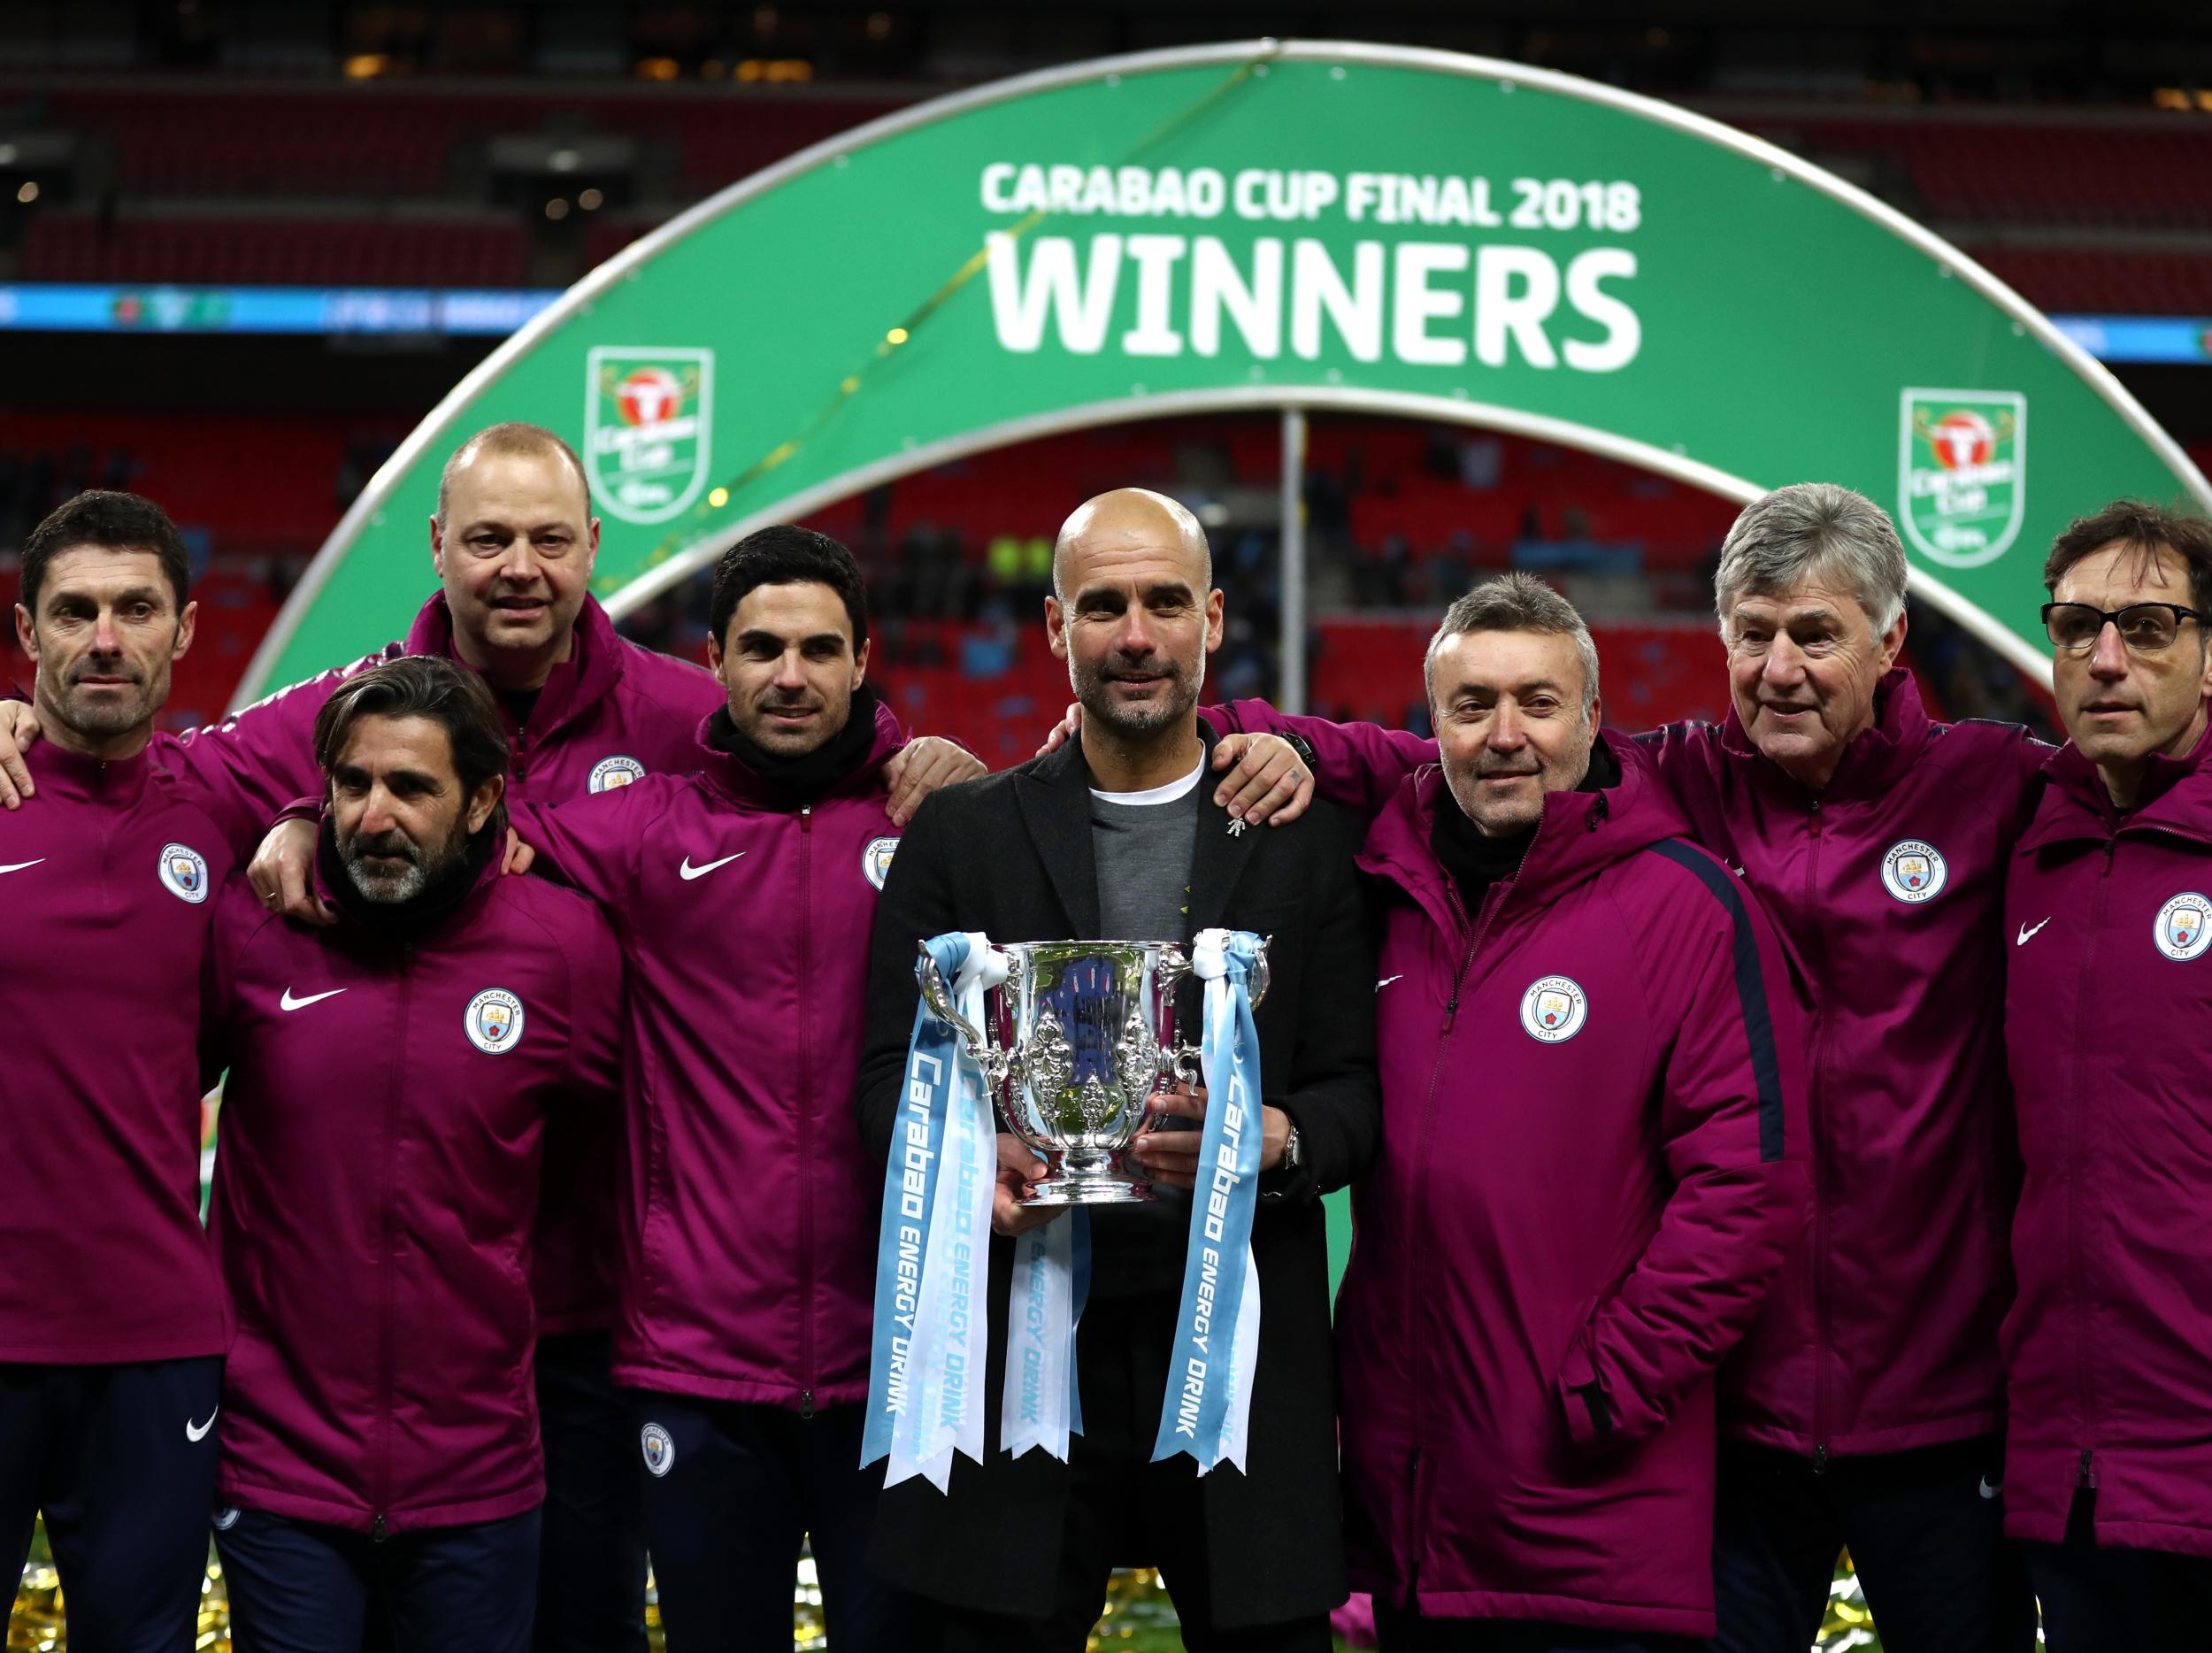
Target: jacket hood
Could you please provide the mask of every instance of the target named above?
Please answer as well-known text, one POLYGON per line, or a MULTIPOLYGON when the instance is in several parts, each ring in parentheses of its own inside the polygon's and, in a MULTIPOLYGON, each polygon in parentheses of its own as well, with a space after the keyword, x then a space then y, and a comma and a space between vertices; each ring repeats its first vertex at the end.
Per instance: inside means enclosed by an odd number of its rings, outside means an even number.
MULTIPOLYGON (((1932 727, 1911 672, 1899 666, 1886 673, 1877 686, 1873 722, 1849 742, 1823 796, 1834 798, 1876 795, 1886 791, 1912 766, 1931 737, 1932 727)), ((1741 723, 1732 702, 1721 734, 1722 748, 1732 758, 1754 765, 1754 773, 1765 783, 1801 792, 1809 791, 1758 750, 1741 723)))
MULTIPOLYGON (((1651 844, 1688 834, 1688 826, 1671 800, 1652 783, 1632 757, 1629 739, 1611 730, 1601 730, 1598 738, 1619 763, 1619 783, 1596 791, 1571 790, 1548 794, 1524 865, 1505 888, 1514 903, 1548 901, 1651 844)), ((1447 929, 1455 928, 1456 899, 1448 876, 1430 846, 1436 810, 1450 806, 1441 765, 1425 765, 1409 776, 1374 823, 1357 862, 1362 870, 1400 885, 1447 929)))
MULTIPOLYGON (((567 658, 555 665, 541 691, 529 731, 533 741, 541 743, 563 725, 580 716, 613 692, 624 675, 626 652, 611 619, 595 598, 587 593, 572 629, 573 645, 567 658)), ((411 626, 404 647, 405 654, 434 656, 462 663, 454 647, 454 621, 442 588, 427 600, 411 626)))

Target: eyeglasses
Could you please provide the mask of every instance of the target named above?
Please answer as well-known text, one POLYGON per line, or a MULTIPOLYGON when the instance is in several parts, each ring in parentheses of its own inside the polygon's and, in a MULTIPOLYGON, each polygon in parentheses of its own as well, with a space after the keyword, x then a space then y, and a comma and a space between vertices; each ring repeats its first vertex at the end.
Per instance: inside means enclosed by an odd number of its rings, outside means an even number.
POLYGON ((2103 611, 2085 604, 2055 603, 2044 604, 2041 614, 2049 640, 2057 650, 2081 654, 2093 647, 2108 622, 2117 628, 2121 641, 2130 651, 2139 653, 2161 651, 2174 643, 2183 619, 2204 620, 2206 617, 2199 611, 2170 604, 2148 603, 2132 604, 2117 611, 2103 611))

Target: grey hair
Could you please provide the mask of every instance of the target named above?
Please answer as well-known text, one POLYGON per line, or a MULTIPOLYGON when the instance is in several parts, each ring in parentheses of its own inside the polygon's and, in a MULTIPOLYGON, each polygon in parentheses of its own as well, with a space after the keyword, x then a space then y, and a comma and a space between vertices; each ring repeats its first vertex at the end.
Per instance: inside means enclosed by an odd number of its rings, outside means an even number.
POLYGON ((1527 573, 1513 572, 1479 584, 1450 604, 1425 655, 1424 675, 1433 700, 1433 664, 1443 645, 1454 636, 1477 632, 1529 632, 1573 637, 1585 676, 1584 709, 1595 703, 1599 695, 1599 660, 1594 642, 1585 620, 1571 602, 1544 581, 1527 573))
POLYGON ((1779 596, 1809 575, 1819 572, 1849 586, 1878 636, 1887 634, 1904 611, 1908 581, 1907 557, 1889 515, 1867 496, 1832 483, 1808 482, 1777 488, 1744 507, 1724 540, 1716 580, 1716 606, 1724 640, 1729 636, 1729 611, 1746 596, 1779 596))

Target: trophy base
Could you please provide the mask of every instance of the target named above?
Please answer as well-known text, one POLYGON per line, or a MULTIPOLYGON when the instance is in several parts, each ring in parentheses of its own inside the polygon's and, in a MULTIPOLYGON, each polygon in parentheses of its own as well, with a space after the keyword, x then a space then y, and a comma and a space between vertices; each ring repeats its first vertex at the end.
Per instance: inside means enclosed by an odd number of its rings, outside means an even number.
POLYGON ((1114 1180, 1051 1185, 1040 1183, 1030 1196, 1017 1202, 1021 1207, 1062 1207, 1145 1203, 1153 1203, 1153 1197, 1146 1188, 1114 1180))
POLYGON ((1033 1184, 1032 1192, 1018 1203, 1022 1206, 1055 1208, 1078 1206, 1148 1203, 1154 1201, 1148 1182, 1136 1180, 1107 1165, 1077 1166, 1066 1163, 1033 1184))

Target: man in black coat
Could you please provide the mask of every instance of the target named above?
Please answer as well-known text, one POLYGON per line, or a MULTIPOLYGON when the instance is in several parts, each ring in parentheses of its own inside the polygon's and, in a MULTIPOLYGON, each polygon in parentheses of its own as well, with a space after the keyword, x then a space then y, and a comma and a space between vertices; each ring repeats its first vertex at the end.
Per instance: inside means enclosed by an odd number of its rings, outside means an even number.
POLYGON ((1048 757, 931 796, 902 838, 875 916, 866 1044, 856 1093, 864 1138, 879 1157, 888 1152, 916 1007, 917 942, 950 930, 982 931, 995 942, 1093 937, 1185 941, 1214 926, 1268 936, 1271 982, 1256 1012, 1264 1099, 1261 1194, 1251 1234, 1263 1305, 1244 1473, 1226 1460, 1202 1477, 1187 1455, 1150 1463, 1174 1340, 1199 1132, 1156 1130, 1134 1149, 1160 1193, 1153 1205, 1094 1208, 1092 1282, 1078 1338, 1082 1426, 1066 1465, 1037 1449, 1013 1459, 998 1441, 1011 1236, 1063 1214, 1018 1206, 1025 1182, 1044 1170, 1012 1136, 1002 1135, 994 1219, 985 1465, 956 1457, 947 1494, 916 1477, 884 1492, 871 1564, 893 1581, 944 1604, 948 1653, 988 1649, 1076 1653, 1098 1615, 1113 1566, 1157 1565, 1176 1600, 1187 1646, 1202 1653, 1327 1653, 1327 1611, 1345 1598, 1325 1223, 1319 1196, 1365 1172, 1379 1147, 1379 1100, 1373 1042, 1374 933, 1352 859, 1361 834, 1347 816, 1315 811, 1286 831, 1245 830, 1207 796, 1212 737, 1194 715, 1206 657, 1221 642, 1222 609, 1202 530, 1183 506, 1145 490, 1124 489, 1087 503, 1061 530, 1046 625, 1086 712, 1081 734, 1048 757))

